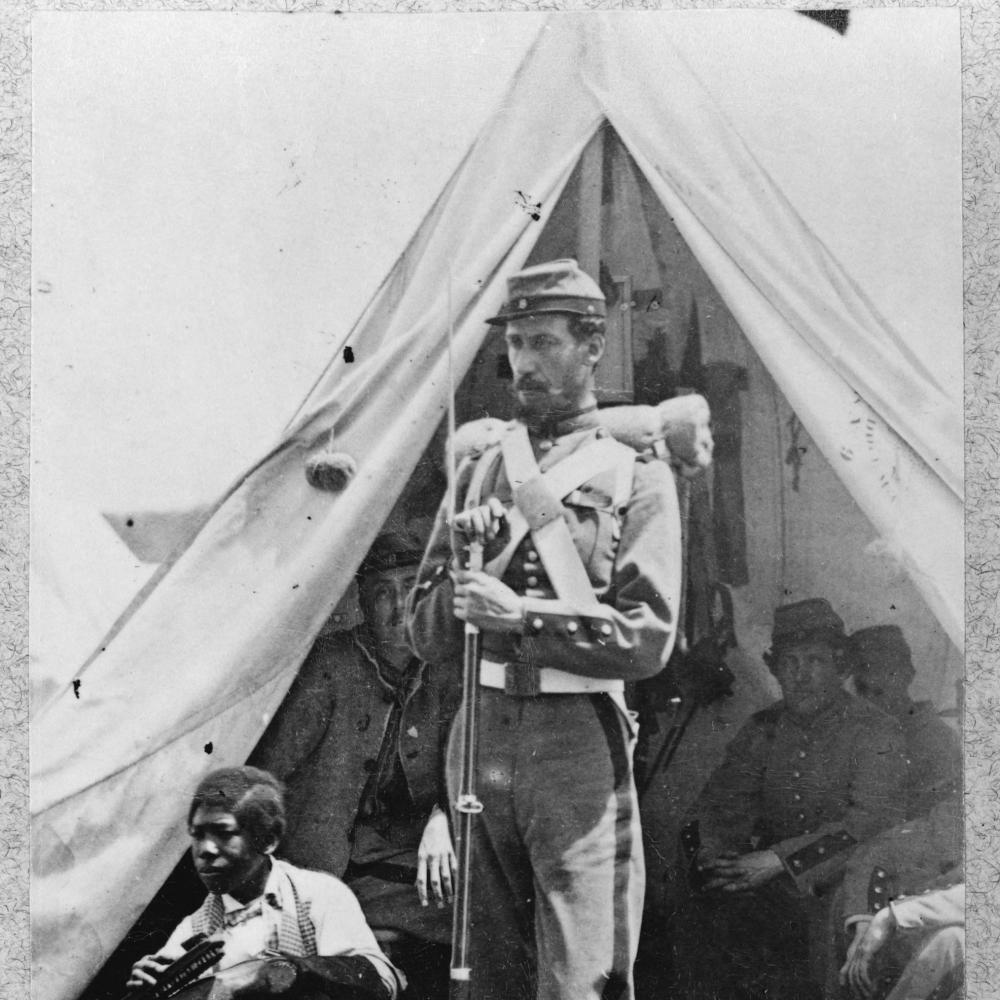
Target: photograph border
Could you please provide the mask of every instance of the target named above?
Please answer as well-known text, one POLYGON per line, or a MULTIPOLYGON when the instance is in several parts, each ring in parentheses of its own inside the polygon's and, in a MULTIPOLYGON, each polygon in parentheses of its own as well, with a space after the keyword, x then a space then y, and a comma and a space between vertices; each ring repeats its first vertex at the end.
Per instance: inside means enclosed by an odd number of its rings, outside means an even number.
MULTIPOLYGON (((324 0, 196 0, 68 0, 45 3, 11 0, 0 7, 0 217, 2 228, 0 264, 0 393, 0 495, 3 499, 0 535, 0 846, 0 998, 28 996, 29 966, 28 626, 31 234, 31 15, 37 11, 188 11, 219 10, 243 12, 405 12, 561 9, 828 8, 831 2, 733 3, 697 2, 487 2, 324 0)), ((1000 527, 995 469, 1000 455, 1000 343, 996 321, 1000 288, 1000 185, 996 182, 1000 155, 1000 76, 996 56, 1000 43, 1000 10, 985 2, 961 7, 963 135, 963 210, 966 477, 966 703, 965 714, 967 870, 968 874, 967 989, 968 1000, 985 1000, 1000 993, 1000 893, 998 889, 1000 826, 993 772, 1000 759, 1000 688, 997 684, 998 606, 1000 527)), ((893 7, 935 7, 955 4, 901 3, 893 7)))

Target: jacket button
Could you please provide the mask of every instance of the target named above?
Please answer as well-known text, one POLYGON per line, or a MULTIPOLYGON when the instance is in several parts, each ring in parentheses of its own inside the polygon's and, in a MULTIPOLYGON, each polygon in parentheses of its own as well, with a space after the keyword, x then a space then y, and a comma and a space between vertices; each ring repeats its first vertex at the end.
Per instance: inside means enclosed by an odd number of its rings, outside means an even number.
POLYGON ((539 559, 537 551, 532 550, 527 553, 527 559, 532 562, 536 562, 539 559))
POLYGON ((538 578, 535 576, 530 576, 526 578, 526 583, 528 587, 536 587, 538 583, 538 578))
POLYGON ((797 779, 801 777, 801 772, 797 770, 793 772, 793 777, 797 779))
POLYGON ((802 750, 798 751, 798 758, 803 759, 807 756, 806 751, 802 750))
POLYGON ((538 442, 538 446, 541 451, 547 451, 551 450, 553 446, 553 441, 546 439, 538 442))
POLYGON ((537 631, 541 631, 543 627, 544 623, 541 618, 535 618, 532 622, 532 628, 537 631))
POLYGON ((567 623, 566 628, 567 632, 572 635, 578 631, 579 626, 576 621, 571 621, 567 623))
POLYGON ((612 627, 609 623, 605 623, 601 625, 600 630, 601 634, 606 637, 612 635, 612 627))
POLYGON ((802 796, 797 793, 793 795, 793 800, 797 802, 802 800, 802 796))

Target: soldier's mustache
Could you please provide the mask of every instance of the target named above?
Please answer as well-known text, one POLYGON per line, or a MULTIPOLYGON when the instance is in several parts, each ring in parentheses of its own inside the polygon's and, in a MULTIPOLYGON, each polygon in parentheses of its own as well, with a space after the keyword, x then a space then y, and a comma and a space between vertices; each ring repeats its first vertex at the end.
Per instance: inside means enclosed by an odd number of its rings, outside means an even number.
POLYGON ((537 390, 542 391, 546 390, 550 387, 547 382, 530 377, 523 377, 515 381, 515 389, 518 391, 524 391, 537 390))

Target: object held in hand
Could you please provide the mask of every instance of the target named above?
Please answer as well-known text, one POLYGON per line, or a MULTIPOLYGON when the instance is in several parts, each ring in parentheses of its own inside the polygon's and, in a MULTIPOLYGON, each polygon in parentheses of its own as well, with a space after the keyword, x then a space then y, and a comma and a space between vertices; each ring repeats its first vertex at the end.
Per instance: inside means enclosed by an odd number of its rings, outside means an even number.
POLYGON ((216 964, 223 957, 224 945, 222 941, 206 939, 202 934, 185 942, 186 952, 158 974, 156 983, 132 989, 126 995, 125 1000, 163 1000, 174 995, 198 979, 204 971, 216 964))

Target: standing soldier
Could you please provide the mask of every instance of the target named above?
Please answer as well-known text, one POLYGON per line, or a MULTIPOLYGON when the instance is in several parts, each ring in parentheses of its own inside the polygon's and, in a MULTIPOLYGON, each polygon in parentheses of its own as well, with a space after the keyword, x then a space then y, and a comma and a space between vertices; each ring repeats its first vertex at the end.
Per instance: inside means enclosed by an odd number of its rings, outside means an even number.
MULTIPOLYGON (((681 572, 679 515, 674 481, 665 463, 643 461, 600 428, 593 373, 605 350, 605 300, 596 283, 570 259, 530 267, 509 279, 509 300, 492 323, 503 324, 517 404, 516 417, 494 442, 474 451, 457 470, 457 516, 452 527, 442 507, 409 609, 410 638, 419 656, 437 661, 462 657, 464 622, 483 631, 478 789, 485 810, 474 824, 472 888, 472 994, 477 998, 568 1000, 633 997, 632 970, 642 909, 644 872, 631 760, 636 728, 623 700, 624 681, 652 676, 662 668, 674 642, 681 572), (459 540, 485 539, 485 571, 469 571, 450 541, 453 527, 459 540)), ((449 786, 454 787, 460 763, 449 749, 449 786)))

